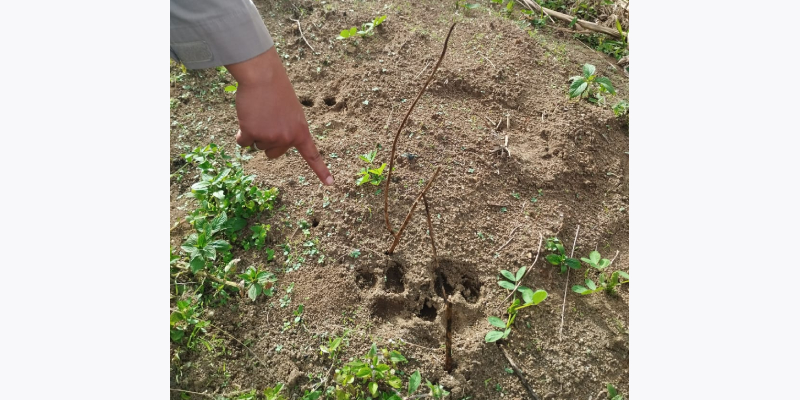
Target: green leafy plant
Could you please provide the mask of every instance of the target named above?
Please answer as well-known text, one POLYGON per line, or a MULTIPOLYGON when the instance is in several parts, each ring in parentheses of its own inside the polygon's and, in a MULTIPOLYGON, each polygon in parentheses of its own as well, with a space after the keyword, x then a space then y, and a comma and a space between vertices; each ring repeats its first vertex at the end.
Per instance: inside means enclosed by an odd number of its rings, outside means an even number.
POLYGON ((187 347, 191 347, 193 337, 199 331, 205 332, 204 328, 210 324, 209 322, 201 319, 202 310, 198 302, 191 302, 187 300, 181 300, 176 303, 177 309, 172 312, 170 316, 170 337, 172 341, 179 343, 184 338, 187 331, 192 330, 187 342, 187 347))
POLYGON ((258 188, 254 183, 255 175, 245 175, 238 158, 226 155, 217 145, 212 143, 204 147, 195 148, 192 152, 184 155, 185 160, 196 165, 200 173, 200 180, 191 186, 191 192, 184 195, 196 200, 198 207, 186 219, 193 224, 200 220, 226 211, 231 218, 225 226, 226 234, 233 234, 244 228, 247 219, 261 212, 272 210, 277 202, 278 190, 274 188, 263 190, 258 188))
MULTIPOLYGON (((407 359, 396 350, 383 349, 379 352, 374 342, 367 354, 354 361, 349 362, 336 371, 334 378, 336 386, 332 393, 337 400, 363 399, 402 400, 411 396, 419 389, 422 379, 418 370, 410 375, 399 375, 398 363, 407 363, 407 359), (407 390, 403 390, 403 380, 401 376, 408 376, 407 390)), ((439 385, 435 385, 426 380, 430 393, 426 395, 417 395, 413 398, 424 397, 431 397, 435 399, 440 399, 450 394, 439 385)))
POLYGON ((356 181, 357 187, 368 182, 375 186, 379 185, 384 181, 385 177, 383 173, 387 165, 385 162, 379 168, 372 168, 374 160, 377 154, 377 149, 376 149, 368 153, 358 156, 363 161, 370 165, 369 166, 361 169, 358 173, 362 176, 356 181))
POLYGON ((625 398, 624 398, 621 393, 620 395, 614 386, 612 384, 608 383, 607 385, 608 397, 609 400, 625 400, 625 398))
POLYGON ((595 75, 596 69, 594 65, 588 64, 583 64, 583 75, 574 76, 570 78, 572 82, 569 89, 569 98, 580 97, 585 94, 588 98, 592 90, 596 88, 601 93, 607 92, 613 95, 616 93, 609 78, 595 75))
POLYGON ((524 275, 526 270, 526 266, 522 266, 515 274, 505 270, 500 271, 501 275, 505 278, 498 281, 498 285, 504 288, 512 291, 513 300, 507 310, 508 318, 505 323, 500 318, 492 316, 488 317, 488 321, 492 326, 502 329, 502 331, 489 331, 485 337, 485 342, 494 342, 498 340, 507 338, 511 332, 511 328, 517 315, 519 310, 538 304, 547 297, 547 292, 543 290, 534 291, 528 287, 522 286, 517 286, 524 275), (516 297, 519 293, 523 299, 516 297))
POLYGON ((625 100, 621 100, 613 105, 612 109, 616 117, 624 118, 626 122, 629 120, 629 103, 625 100))
POLYGON ((195 273, 204 269, 209 262, 216 260, 217 256, 217 252, 226 252, 230 250, 231 246, 226 240, 214 238, 223 229, 227 219, 227 214, 223 212, 210 221, 203 219, 199 219, 195 224, 196 232, 190 234, 186 241, 182 244, 181 249, 189 255, 190 260, 189 265, 192 272, 195 273))
POLYGON ((374 18, 371 22, 364 23, 361 27, 361 29, 354 27, 347 29, 341 31, 339 36, 335 39, 341 40, 356 36, 357 35, 360 37, 368 36, 372 36, 374 33, 374 29, 385 21, 387 15, 385 15, 374 18))
POLYGON ((611 294, 616 293, 616 287, 622 284, 629 282, 629 275, 623 271, 614 271, 610 277, 606 277, 605 273, 600 273, 598 277, 598 281, 597 285, 593 280, 586 278, 585 281, 586 286, 576 285, 572 286, 573 291, 582 295, 587 295, 603 290, 611 294))
POLYGON ((597 285, 593 280, 587 278, 589 270, 587 267, 584 278, 586 286, 576 285, 572 286, 573 291, 580 294, 585 295, 591 294, 599 291, 604 290, 611 294, 615 293, 616 287, 621 284, 629 282, 629 280, 623 280, 620 278, 629 279, 628 274, 623 271, 617 271, 608 276, 603 272, 611 263, 611 261, 602 257, 598 251, 592 251, 588 258, 581 258, 582 261, 600 272, 597 285))
POLYGON ((254 302, 261 293, 270 298, 273 294, 273 283, 277 281, 277 279, 270 271, 261 271, 254 266, 249 266, 245 272, 239 275, 239 276, 245 283, 248 296, 254 302))
POLYGON ((340 351, 340 347, 343 341, 349 333, 349 330, 345 330, 344 334, 340 337, 332 337, 328 339, 328 345, 320 345, 321 354, 327 354, 330 359, 335 361, 340 351))
POLYGON ((580 269, 580 262, 578 259, 572 258, 566 256, 564 246, 557 237, 547 239, 545 249, 554 253, 546 256, 545 258, 550 264, 562 267, 560 273, 566 272, 567 268, 580 269))
POLYGON ((270 388, 266 388, 263 393, 266 400, 286 400, 286 397, 278 393, 283 389, 284 385, 278 382, 274 387, 270 388))

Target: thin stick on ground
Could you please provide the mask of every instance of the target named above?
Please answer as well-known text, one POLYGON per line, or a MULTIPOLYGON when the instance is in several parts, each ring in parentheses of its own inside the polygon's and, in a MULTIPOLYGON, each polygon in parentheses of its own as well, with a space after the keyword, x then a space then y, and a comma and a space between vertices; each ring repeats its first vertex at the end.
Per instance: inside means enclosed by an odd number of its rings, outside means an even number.
POLYGON ((209 326, 210 326, 218 330, 241 345, 245 348, 260 362, 261 362, 262 366, 266 366, 267 364, 264 360, 257 356, 253 350, 235 337, 221 328, 217 326, 212 324, 209 321, 209 326))
MULTIPOLYGON (((564 318, 564 314, 568 287, 569 281, 569 270, 572 268, 567 268, 567 280, 566 278, 564 297, 562 307, 561 322, 559 332, 559 337, 561 340, 562 336, 564 318)), ((576 233, 570 257, 572 259, 574 255, 574 251, 580 227, 578 224, 576 231, 576 233)))
MULTIPOLYGON (((421 89, 402 121, 395 136, 393 141, 388 173, 387 172, 386 185, 384 191, 384 215, 387 228, 391 235, 395 236, 395 242, 397 242, 398 237, 393 230, 388 215, 388 201, 389 187, 395 158, 397 143, 401 132, 415 106, 424 93, 431 82, 443 59, 446 53, 449 39, 456 24, 454 22, 451 26, 444 43, 442 52, 430 76, 421 89)), ((393 244, 392 251, 394 246, 393 244)))
MULTIPOLYGON (((452 310, 450 301, 444 288, 444 280, 440 278, 442 285, 441 289, 445 305, 446 334, 445 347, 445 361, 444 368, 446 372, 451 372, 453 367, 452 354, 452 310)), ((440 271, 439 266, 434 237, 429 207, 426 196, 422 195, 423 203, 425 207, 426 216, 429 234, 431 241, 434 263, 436 267, 436 271, 440 271)))
POLYGON ((305 37, 303 33, 301 27, 300 22, 299 20, 295 20, 290 18, 292 21, 296 22, 302 39, 308 46, 312 51, 312 52, 316 52, 315 51, 311 45, 309 43, 305 37))
POLYGON ((430 63, 430 62, 431 61, 427 62, 425 66, 414 78, 415 79, 416 79, 426 70, 430 63))
POLYGON ((441 166, 439 166, 434 173, 433 177, 429 181, 421 192, 412 204, 411 207, 400 228, 396 234, 393 234, 394 240, 390 248, 386 254, 391 255, 396 247, 399 243, 400 239, 405 228, 410 220, 413 213, 419 201, 433 184, 438 176, 441 170, 441 166))
POLYGON ((516 375, 533 400, 540 400, 540 398, 535 392, 527 381, 524 377, 521 371, 514 361, 511 358, 504 346, 498 342, 497 345, 506 359, 509 364, 516 375))
POLYGON ((223 397, 228 398, 252 391, 254 389, 240 390, 236 391, 222 394, 212 394, 196 392, 191 391, 182 389, 170 388, 171 391, 174 391, 186 393, 199 395, 208 397, 213 398, 223 397))
POLYGON ((510 236, 507 242, 506 242, 493 252, 493 253, 497 253, 498 252, 508 245, 513 239, 513 235, 516 230, 521 226, 519 225, 518 225, 510 232, 509 236, 510 236))
POLYGON ((526 271, 516 284, 514 288, 508 296, 504 299, 502 303, 505 303, 511 297, 521 284, 526 276, 530 273, 537 261, 540 253, 541 246, 543 239, 542 233, 539 233, 540 241, 539 239, 539 244, 537 248, 537 252, 534 260, 530 267, 526 271))

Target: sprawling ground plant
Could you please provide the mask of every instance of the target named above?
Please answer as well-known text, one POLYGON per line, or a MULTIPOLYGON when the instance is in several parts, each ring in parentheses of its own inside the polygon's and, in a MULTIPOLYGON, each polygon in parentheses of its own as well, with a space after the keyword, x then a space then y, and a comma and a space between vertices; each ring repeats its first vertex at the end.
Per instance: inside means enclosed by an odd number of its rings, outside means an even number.
POLYGON ((600 272, 597 283, 587 277, 590 270, 587 268, 584 278, 586 286, 578 285, 574 285, 571 289, 575 292, 584 295, 590 294, 604 290, 610 294, 614 294, 617 286, 628 282, 629 277, 627 273, 623 271, 615 271, 608 277, 604 271, 611 263, 611 261, 602 257, 600 253, 596 251, 591 251, 589 258, 581 258, 582 261, 600 272))
POLYGON ((543 290, 538 290, 534 291, 527 287, 519 285, 520 282, 526 271, 526 267, 522 266, 515 274, 505 270, 500 271, 503 278, 498 281, 498 285, 504 288, 512 291, 512 301, 510 305, 507 309, 508 318, 505 323, 501 318, 492 316, 488 317, 488 322, 495 327, 501 329, 501 331, 493 330, 488 332, 485 337, 485 342, 494 342, 498 340, 507 338, 511 332, 511 328, 519 311, 520 310, 538 304, 547 298, 547 292, 543 290), (521 294, 521 299, 517 296, 521 294))

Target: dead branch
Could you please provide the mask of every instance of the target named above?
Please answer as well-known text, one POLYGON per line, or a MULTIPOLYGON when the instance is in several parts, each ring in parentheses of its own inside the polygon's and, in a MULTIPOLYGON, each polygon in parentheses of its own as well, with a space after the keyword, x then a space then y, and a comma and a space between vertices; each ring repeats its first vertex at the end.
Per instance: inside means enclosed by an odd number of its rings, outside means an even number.
POLYGON ((521 371, 514 361, 511 358, 504 346, 498 342, 497 345, 506 359, 509 364, 516 375, 533 400, 540 400, 540 398, 534 391, 530 385, 524 377, 521 371))
MULTIPOLYGON (((238 289, 243 290, 244 286, 238 283, 222 279, 212 275, 206 273, 202 271, 192 273, 196 276, 202 278, 207 278, 215 282, 238 289)), ((182 270, 192 272, 187 266, 183 265, 174 265, 174 267, 182 270)), ((241 259, 236 259, 232 261, 237 264, 241 259)))
POLYGON ((445 40, 442 52, 428 79, 425 83, 403 119, 394 138, 391 153, 389 167, 386 180, 386 186, 384 192, 384 212, 386 225, 391 235, 395 236, 395 243, 389 253, 390 255, 394 248, 394 247, 399 239, 399 231, 396 236, 391 226, 388 214, 388 200, 389 188, 395 157, 397 144, 400 134, 406 123, 410 115, 418 101, 424 93, 432 80, 445 55, 450 37, 456 23, 453 23, 445 40))
MULTIPOLYGON (((452 371, 453 366, 452 355, 452 311, 451 304, 444 288, 444 279, 440 277, 442 296, 445 302, 446 339, 445 344, 445 360, 444 369, 448 372, 452 371)), ((423 193, 422 197, 425 208, 429 234, 431 241, 433 256, 437 272, 440 271, 438 262, 431 218, 426 196, 423 193)))
MULTIPOLYGON (((559 19, 571 23, 575 17, 552 10, 541 6, 533 0, 516 0, 521 4, 532 10, 539 12, 543 12, 548 15, 559 19)), ((617 30, 600 25, 596 23, 578 19, 576 22, 576 26, 588 30, 601 33, 618 38, 622 38, 622 35, 617 30)))
POLYGON ((398 245, 403 232, 405 228, 410 220, 413 213, 419 201, 432 185, 438 176, 441 170, 441 166, 438 166, 432 177, 412 204, 411 207, 400 228, 396 234, 393 234, 394 240, 390 248, 385 254, 389 255, 393 254, 394 248, 398 245))

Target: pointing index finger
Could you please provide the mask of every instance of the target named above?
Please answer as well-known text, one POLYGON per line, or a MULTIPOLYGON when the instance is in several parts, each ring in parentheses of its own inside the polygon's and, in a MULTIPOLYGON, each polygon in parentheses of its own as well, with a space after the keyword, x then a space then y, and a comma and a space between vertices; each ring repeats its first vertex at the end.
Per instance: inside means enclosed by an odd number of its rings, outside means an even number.
POLYGON ((301 155, 318 177, 323 184, 330 186, 334 184, 334 178, 326 166, 321 155, 317 149, 309 133, 302 141, 295 146, 301 155))

